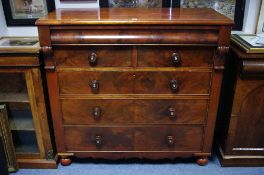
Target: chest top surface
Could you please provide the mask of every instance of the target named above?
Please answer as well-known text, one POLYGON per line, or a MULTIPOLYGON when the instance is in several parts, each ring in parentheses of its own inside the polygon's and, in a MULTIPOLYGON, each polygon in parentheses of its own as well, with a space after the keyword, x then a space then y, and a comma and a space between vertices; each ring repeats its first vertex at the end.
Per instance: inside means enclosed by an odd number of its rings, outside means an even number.
POLYGON ((36 23, 36 25, 101 25, 142 25, 154 24, 158 25, 232 25, 233 21, 221 14, 211 9, 201 8, 203 9, 171 8, 148 8, 144 9, 140 8, 97 8, 93 9, 58 9, 44 17, 39 19, 36 23))

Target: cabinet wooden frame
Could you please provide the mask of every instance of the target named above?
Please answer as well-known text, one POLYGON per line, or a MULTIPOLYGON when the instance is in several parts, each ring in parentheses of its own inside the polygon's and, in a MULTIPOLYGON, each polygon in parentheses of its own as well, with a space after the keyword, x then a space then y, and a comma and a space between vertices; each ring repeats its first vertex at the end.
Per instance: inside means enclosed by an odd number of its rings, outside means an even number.
MULTIPOLYGON (((20 74, 24 75, 25 79, 28 97, 28 101, 32 115, 33 125, 34 123, 34 129, 33 131, 36 137, 37 145, 38 149, 38 153, 17 153, 16 156, 18 164, 20 168, 57 168, 55 153, 53 147, 50 131, 51 131, 51 124, 48 119, 45 96, 44 95, 43 84, 41 72, 40 67, 41 65, 39 59, 39 52, 35 50, 31 53, 27 49, 23 51, 21 50, 18 51, 14 50, 0 50, 0 74, 20 74)), ((15 101, 19 103, 19 100, 15 101)))
POLYGON ((8 118, 7 114, 6 107, 3 103, 1 106, 0 104, 0 135, 3 141, 3 145, 5 153, 4 156, 6 157, 8 169, 9 172, 13 172, 17 170, 18 170, 18 164, 17 164, 15 152, 12 138, 11 131, 9 125, 8 118))

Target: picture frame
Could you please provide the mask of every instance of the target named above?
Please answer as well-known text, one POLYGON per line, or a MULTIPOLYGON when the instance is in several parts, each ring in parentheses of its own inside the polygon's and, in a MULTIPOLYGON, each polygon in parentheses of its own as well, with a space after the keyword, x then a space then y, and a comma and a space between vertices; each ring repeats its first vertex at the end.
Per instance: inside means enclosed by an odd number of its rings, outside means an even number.
MULTIPOLYGON (((100 8, 111 7, 126 8, 133 7, 131 8, 140 7, 144 6, 143 7, 151 8, 154 6, 150 3, 151 4, 143 4, 143 5, 139 3, 139 0, 131 0, 131 2, 128 2, 124 3, 121 5, 118 4, 116 5, 113 4, 114 1, 118 2, 119 1, 121 2, 122 0, 99 0, 99 4, 100 8), (137 4, 139 5, 136 5, 137 4)), ((172 0, 174 1, 169 0, 152 0, 152 3, 155 1, 159 2, 160 5, 157 6, 165 8, 174 7, 179 7, 180 5, 180 0, 172 0)), ((155 4, 154 7, 156 7, 155 4)))
POLYGON ((242 30, 243 25, 244 13, 246 0, 177 0, 180 1, 180 7, 182 8, 186 7, 186 4, 191 4, 191 8, 212 8, 226 16, 233 20, 234 20, 234 24, 232 28, 232 30, 242 30))
POLYGON ((264 53, 264 38, 254 34, 233 34, 231 37, 231 41, 235 44, 241 48, 247 53, 264 53))
POLYGON ((7 51, 25 51, 30 52, 30 51, 34 52, 39 51, 40 47, 38 37, 18 37, 13 37, 9 36, 11 37, 4 37, 0 38, 0 52, 7 51))
POLYGON ((264 35, 264 1, 262 0, 261 2, 259 14, 258 19, 256 31, 256 34, 259 34, 264 35))
POLYGON ((49 12, 55 9, 55 4, 53 0, 2 0, 2 3, 4 11, 7 26, 33 26, 35 25, 35 21, 39 18, 46 15, 49 12))
MULTIPOLYGON (((191 8, 212 8, 212 3, 215 3, 224 4, 222 5, 225 9, 226 7, 228 2, 233 3, 231 8, 232 8, 233 12, 232 10, 233 15, 231 19, 234 20, 234 25, 232 28, 232 30, 242 30, 243 24, 244 14, 245 4, 246 0, 171 0, 162 0, 162 7, 167 7, 165 8, 172 7, 191 8), (189 3, 193 5, 191 7, 187 7, 186 4, 189 3), (203 5, 200 4, 205 4, 203 5), (234 9, 233 7, 234 5, 234 9)), ((100 7, 109 7, 114 6, 108 1, 119 1, 117 0, 99 0, 99 3, 100 7)), ((230 16, 227 14, 225 14, 226 9, 222 11, 220 10, 220 11, 215 8, 218 11, 223 14, 227 16, 230 16)))
POLYGON ((5 104, 1 104, 0 107, 0 134, 2 138, 3 142, 4 151, 5 151, 6 160, 9 172, 14 172, 18 170, 18 165, 16 159, 15 152, 15 148, 14 148, 12 136, 10 128, 8 119, 6 106, 5 104))

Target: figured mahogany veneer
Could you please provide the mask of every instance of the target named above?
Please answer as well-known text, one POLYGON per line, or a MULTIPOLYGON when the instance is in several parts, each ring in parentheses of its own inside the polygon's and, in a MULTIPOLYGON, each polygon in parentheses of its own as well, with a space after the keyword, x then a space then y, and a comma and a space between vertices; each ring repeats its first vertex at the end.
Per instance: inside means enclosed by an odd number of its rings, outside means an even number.
POLYGON ((212 48, 203 46, 199 47, 167 46, 169 45, 163 46, 115 46, 115 47, 103 45, 104 46, 67 46, 69 47, 61 46, 57 46, 54 52, 54 58, 58 67, 124 67, 133 67, 133 52, 137 51, 137 66, 140 67, 208 67, 212 66, 212 58, 214 53, 212 48), (179 60, 176 64, 174 58, 172 57, 175 56, 175 53, 179 60), (95 62, 92 64, 90 60, 93 55, 94 55, 95 62))
POLYGON ((201 165, 206 163, 211 153, 212 140, 225 59, 229 46, 230 33, 232 21, 210 9, 139 9, 99 9, 58 10, 37 21, 39 32, 40 41, 44 55, 46 73, 57 148, 63 165, 71 163, 69 156, 117 159, 122 158, 151 158, 156 159, 194 156, 198 158, 197 162, 201 165))
POLYGON ((136 127, 95 127, 73 126, 65 126, 65 140, 67 150, 72 151, 86 151, 90 152, 103 151, 166 151, 168 150, 173 151, 198 151, 201 149, 202 137, 202 132, 203 128, 198 126, 176 126, 178 127, 170 126, 165 127, 157 125, 159 126, 143 127, 138 126, 136 127), (101 143, 96 143, 96 136, 100 136, 101 143), (75 137, 75 142, 71 142, 72 137, 75 137), (76 136, 77 135, 80 137, 76 138, 76 136))
POLYGON ((156 124, 204 124, 205 120, 207 105, 207 100, 162 100, 158 99, 154 100, 145 100, 113 99, 88 100, 86 99, 62 99, 61 102, 63 114, 63 120, 65 124, 71 125, 94 124, 92 125, 111 124, 145 124, 149 125, 156 124), (96 115, 94 113, 98 107, 100 114, 96 115), (71 116, 75 116, 74 118, 71 116))
POLYGON ((62 94, 129 94, 206 94, 206 96, 209 92, 210 78, 210 73, 206 72, 162 72, 138 71, 134 72, 126 71, 119 72, 109 71, 72 71, 68 72, 60 72, 58 73, 60 92, 62 94), (176 80, 178 84, 176 91, 172 90, 171 84, 171 80, 176 80), (98 90, 94 90, 91 86, 93 80, 97 80, 98 86, 98 90))
POLYGON ((263 137, 264 133, 264 88, 264 54, 259 53, 257 54, 249 54, 245 52, 240 48, 235 45, 235 43, 232 43, 229 58, 229 66, 227 70, 229 76, 224 79, 226 92, 225 90, 222 98, 221 109, 218 119, 218 132, 216 132, 218 137, 218 151, 222 166, 264 166, 264 141, 263 137))

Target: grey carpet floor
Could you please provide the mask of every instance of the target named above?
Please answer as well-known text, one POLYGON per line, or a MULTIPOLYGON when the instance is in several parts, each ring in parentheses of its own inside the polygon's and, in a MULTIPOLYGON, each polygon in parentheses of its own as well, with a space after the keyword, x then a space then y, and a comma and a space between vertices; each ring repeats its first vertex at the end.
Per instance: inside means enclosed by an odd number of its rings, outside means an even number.
POLYGON ((85 161, 87 162, 79 161, 75 162, 70 165, 65 167, 60 165, 59 164, 58 169, 52 169, 47 170, 39 169, 21 169, 17 172, 11 175, 87 175, 137 175, 264 175, 264 167, 221 167, 219 161, 214 155, 206 166, 199 166, 195 163, 191 161, 164 161, 160 162, 138 161, 117 162, 105 161, 85 161))

